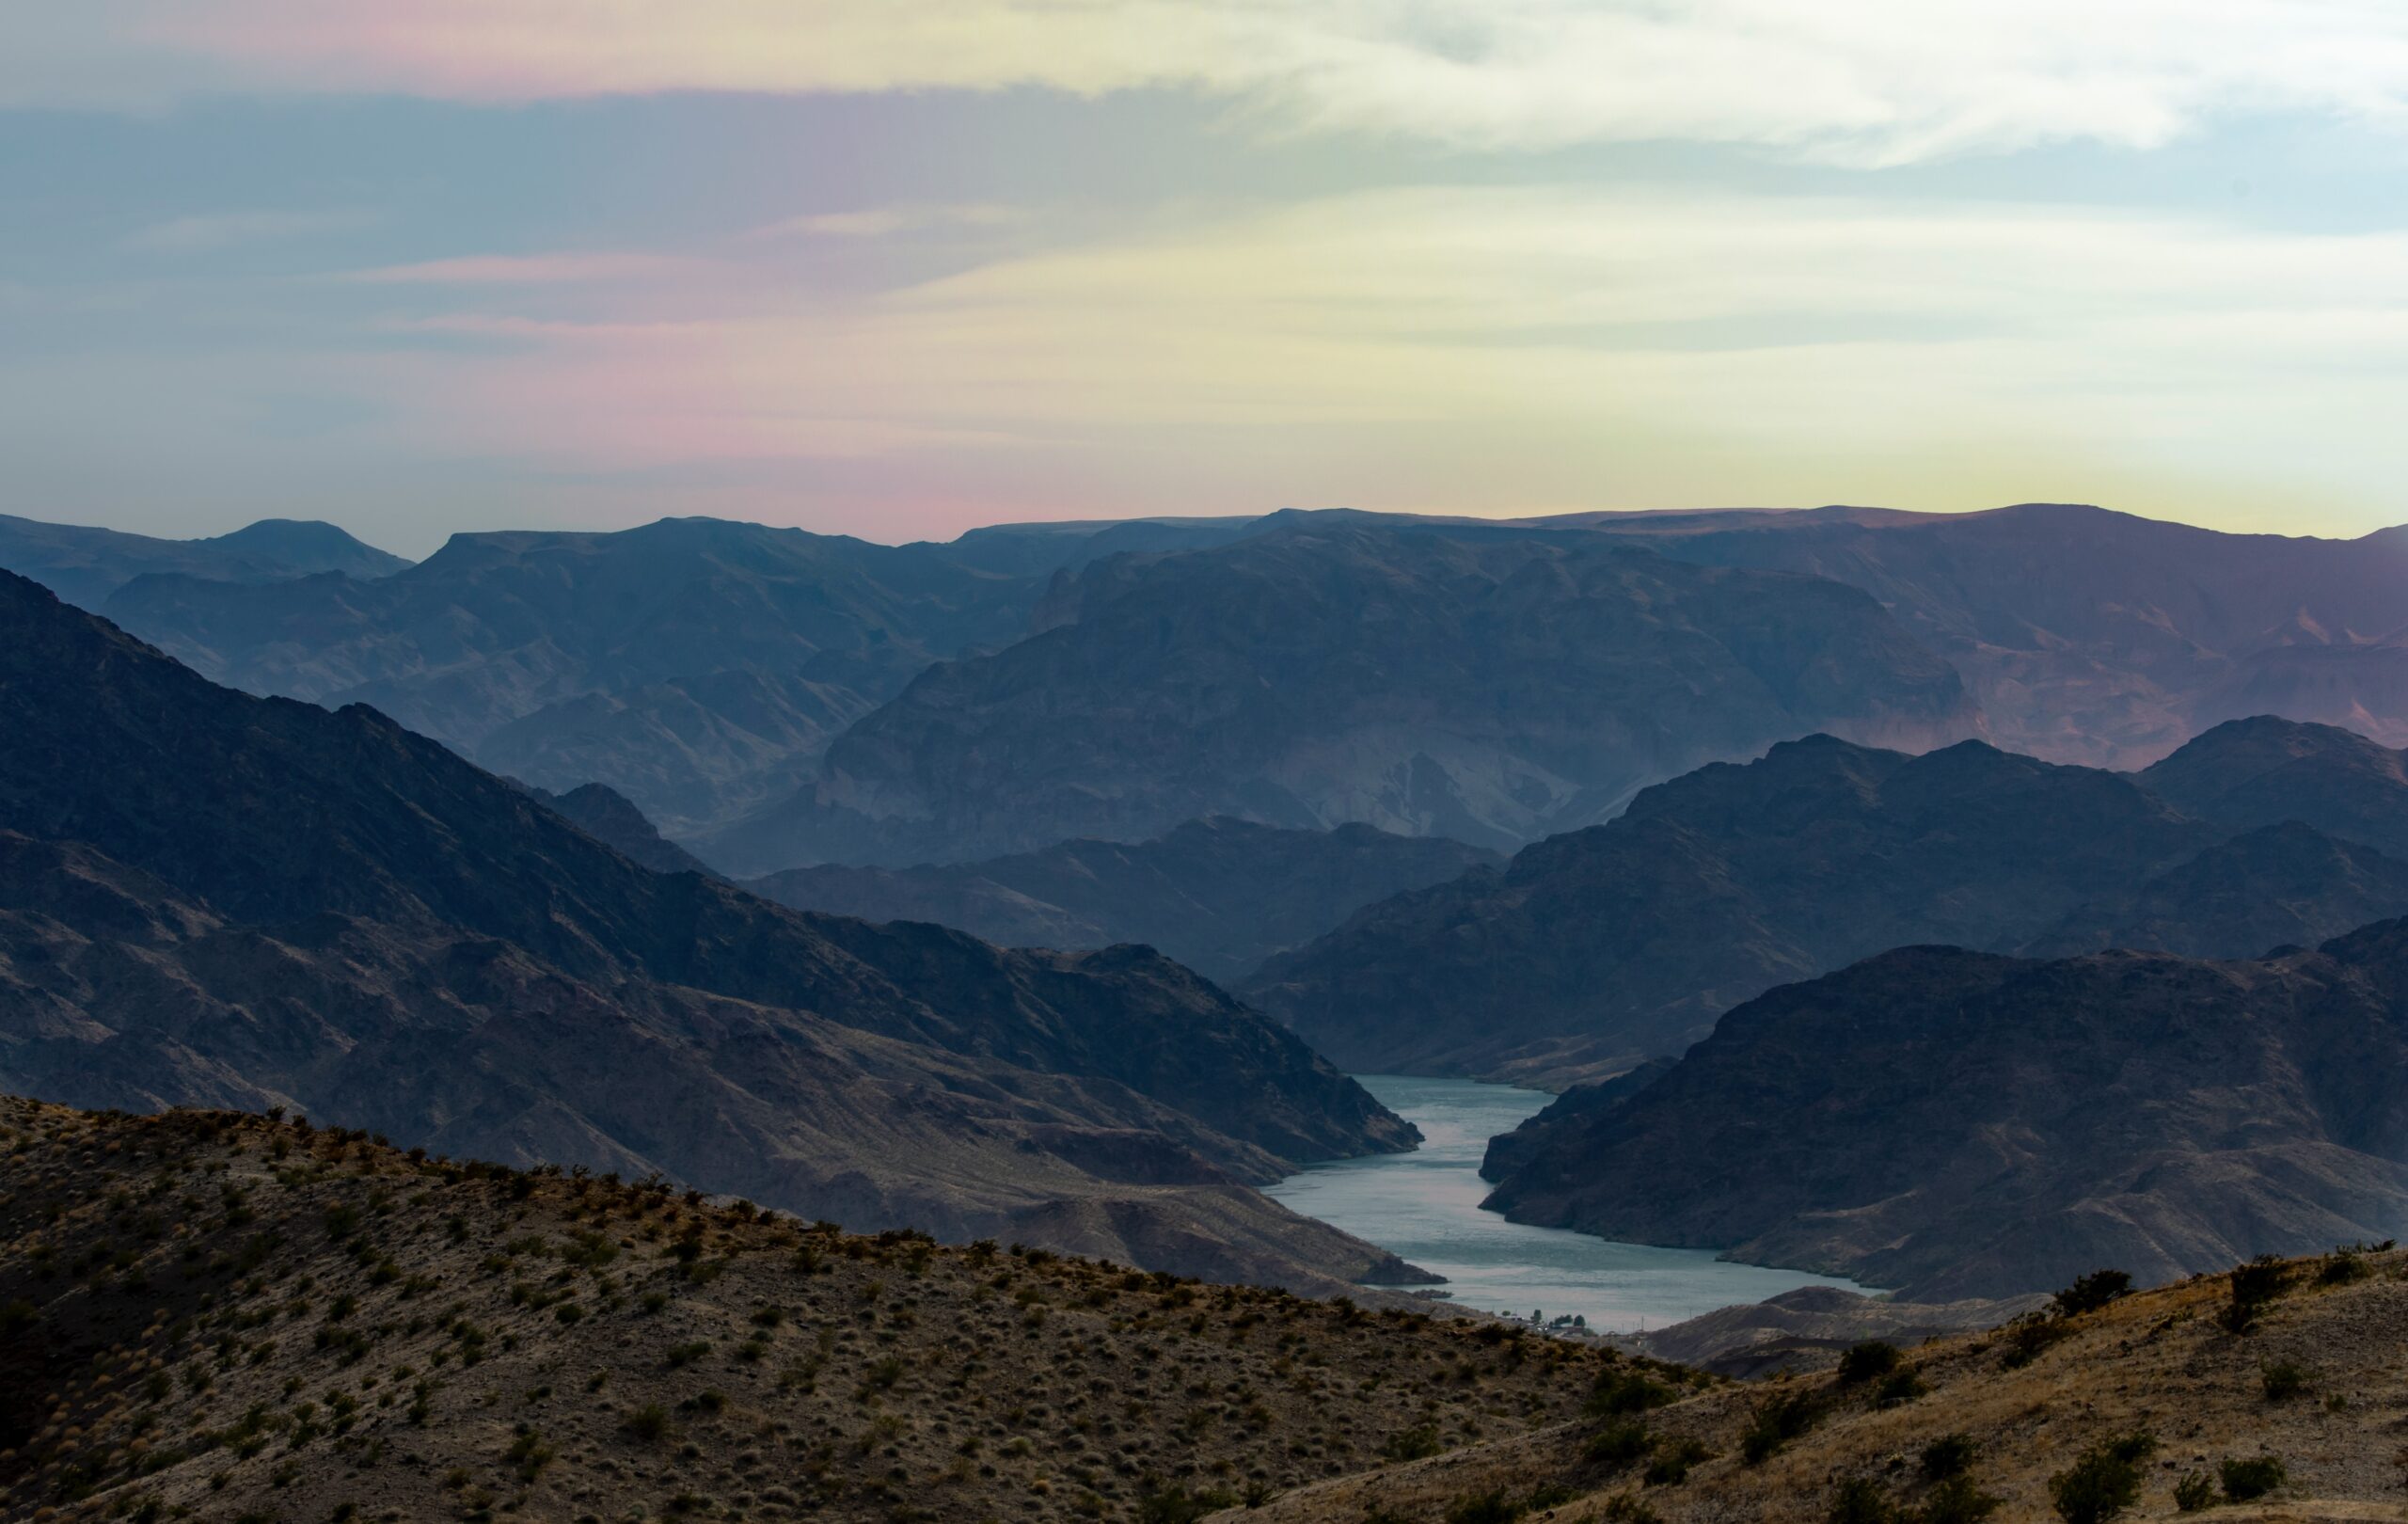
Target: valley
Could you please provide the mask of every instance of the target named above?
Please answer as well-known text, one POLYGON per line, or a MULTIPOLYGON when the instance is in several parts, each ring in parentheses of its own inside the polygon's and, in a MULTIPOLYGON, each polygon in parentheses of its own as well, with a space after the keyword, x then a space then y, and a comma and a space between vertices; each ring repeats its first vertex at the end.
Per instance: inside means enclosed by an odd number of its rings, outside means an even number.
POLYGON ((1518 1223, 1481 1206, 1493 1188, 1479 1173, 1491 1140, 1535 1115, 1549 1099, 1543 1094, 1469 1081, 1363 1074, 1356 1077, 1368 1091, 1418 1130, 1422 1140, 1414 1151, 1319 1164, 1264 1188, 1270 1198, 1441 1277, 1446 1304, 1526 1319, 1544 1312, 1545 1324, 1576 1316, 1588 1333, 1629 1332, 1665 1326, 1736 1304, 1760 1302, 1807 1285, 1861 1292, 1851 1281, 1721 1261, 1710 1250, 1664 1248, 1518 1223))

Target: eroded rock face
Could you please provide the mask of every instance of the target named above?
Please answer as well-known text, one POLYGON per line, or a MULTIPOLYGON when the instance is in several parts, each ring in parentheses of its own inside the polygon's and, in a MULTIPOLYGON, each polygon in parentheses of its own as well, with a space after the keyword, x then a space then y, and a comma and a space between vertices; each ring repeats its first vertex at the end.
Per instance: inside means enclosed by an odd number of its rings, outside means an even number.
POLYGON ((1187 819, 1216 814, 1306 829, 1353 822, 1503 848, 1612 813, 1641 786, 1715 758, 1751 755, 1772 740, 1820 729, 1919 748, 1971 735, 1977 717, 1952 668, 1913 641, 1868 596, 1827 580, 1685 564, 1590 533, 1317 523, 1307 519, 1213 549, 1107 558, 1058 585, 1034 618, 1040 632, 991 656, 940 664, 832 745, 816 786, 707 849, 766 860, 910 862, 1036 849, 1069 837, 1143 840, 1187 819))
POLYGON ((1724 1248, 1740 1258, 1844 1274, 1925 1300, 2047 1291, 2098 1266, 2120 1266, 2149 1284, 2252 1257, 2391 1236, 2408 1217, 2408 922, 2392 920, 2305 950, 2228 963, 2121 951, 2045 962, 1939 947, 1906 948, 1766 994, 1732 1011, 1673 1068, 1615 1105, 1571 1105, 1523 1138, 1491 1201, 1513 1217, 1642 1241, 1724 1248))
POLYGON ((323 1118, 457 1151, 672 1174, 838 1221, 993 1233, 1081 1201, 1140 1238, 1324 1286, 1381 1262, 1380 1252, 1289 1214, 1247 1189, 1301 1161, 1409 1145, 1412 1130, 1291 1036, 1165 958, 1136 947, 1087 954, 1010 953, 939 927, 881 927, 787 911, 701 875, 650 873, 516 788, 370 710, 255 699, 222 689, 18 578, 0 579, 0 1087, 110 1105, 295 1103, 323 1118), (1096 1150, 1061 1141, 1101 1130, 1141 1134, 1192 1156, 1124 1178, 1093 1171, 1096 1150))
POLYGON ((1367 904, 1501 862, 1497 855, 1443 838, 1403 836, 1354 823, 1329 831, 1290 830, 1219 818, 1189 822, 1150 842, 1129 844, 1085 840, 978 863, 894 869, 831 865, 790 870, 753 881, 749 887, 784 904, 877 920, 940 922, 1006 945, 1086 948, 1127 943, 1149 945, 1216 980, 1237 980, 1273 955, 1329 930, 1367 904))

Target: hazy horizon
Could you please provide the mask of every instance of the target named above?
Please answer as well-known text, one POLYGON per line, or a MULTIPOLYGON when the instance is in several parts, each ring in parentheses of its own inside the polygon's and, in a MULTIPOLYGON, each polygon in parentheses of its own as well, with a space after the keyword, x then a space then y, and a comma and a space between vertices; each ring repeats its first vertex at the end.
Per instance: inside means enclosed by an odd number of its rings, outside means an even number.
POLYGON ((98 0, 12 11, 0 36, 0 509, 184 538, 265 516, 337 518, 369 540, 420 554, 464 528, 628 525, 666 514, 716 514, 888 540, 947 538, 976 522, 1241 512, 1295 502, 1492 516, 1721 502, 1861 502, 1962 511, 2025 500, 2093 501, 2216 528, 2351 536, 2394 521, 2408 258, 2408 17, 2347 4, 2068 4, 1574 0, 961 1, 704 0, 679 7, 404 0, 365 8, 275 0, 98 0))

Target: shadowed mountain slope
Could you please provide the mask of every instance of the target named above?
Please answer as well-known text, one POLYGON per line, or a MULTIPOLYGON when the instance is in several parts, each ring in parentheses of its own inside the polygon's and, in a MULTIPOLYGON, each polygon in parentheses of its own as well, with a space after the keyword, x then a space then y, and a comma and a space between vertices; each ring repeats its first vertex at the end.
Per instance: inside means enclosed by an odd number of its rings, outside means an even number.
POLYGON ((2348 733, 2273 720, 2219 726, 2141 775, 2054 765, 1972 742, 1914 758, 1821 738, 1776 746, 1753 764, 1712 766, 1645 792, 1616 820, 1525 848, 1509 865, 1374 904, 1323 939, 1269 961, 1242 988, 1352 1070, 1493 1073, 1560 1083, 1683 1049, 1725 1009, 1784 981, 1824 973, 1893 946, 1939 944, 2054 956, 2119 945, 2216 957, 2250 957, 2287 943, 2312 944, 2408 909, 2408 819, 2400 755, 2348 733))
POLYGON ((1286 830, 1225 818, 1189 822, 1152 841, 1133 845, 1084 840, 982 863, 893 869, 827 866, 789 870, 753 881, 749 888, 784 904, 870 919, 939 922, 1005 945, 1081 948, 1132 942, 1152 945, 1214 979, 1233 981, 1274 954, 1328 930, 1366 904, 1497 862, 1496 855, 1441 838, 1401 836, 1355 823, 1326 832, 1286 830))
POLYGON ((1245 1190, 1299 1160, 1403 1146, 1411 1130, 1294 1040, 1166 959, 1127 947, 1081 956, 1006 953, 953 931, 800 915, 695 874, 653 874, 594 840, 525 793, 362 706, 339 711, 231 693, 13 576, 0 579, 0 831, 8 833, 0 951, 0 1086, 89 1104, 290 1103, 402 1138, 495 1155, 666 1171, 846 1222, 973 1233, 1055 1220, 1064 1240, 1141 1261, 1297 1279, 1380 1257, 1245 1190))
POLYGON ((2106 1264, 2153 1283, 2252 1257, 2393 1234, 2408 1224, 2408 921, 2389 921, 2305 950, 2226 963, 2123 951, 2043 962, 1941 947, 1905 947, 1735 1008, 1671 1069, 1615 1104, 1541 1115, 1514 1144, 1491 1203, 1519 1219, 1653 1243, 1717 1247, 1751 1262, 1800 1265, 1932 1300, 2043 1291, 2106 1264))
POLYGON ((1611 813, 1638 787, 1714 758, 1751 754, 1771 740, 1820 728, 1918 747, 1964 737, 1977 722, 1956 676, 1862 595, 1826 580, 1687 565, 1591 534, 1322 521, 1306 515, 1219 548, 1107 558, 1059 580, 1034 618, 1038 633, 991 656, 940 664, 832 745, 816 787, 705 847, 712 861, 773 867, 806 861, 905 862, 1039 849, 1065 838, 1146 839, 1187 819, 1218 814, 1307 830, 1354 821, 1498 848, 1611 813))

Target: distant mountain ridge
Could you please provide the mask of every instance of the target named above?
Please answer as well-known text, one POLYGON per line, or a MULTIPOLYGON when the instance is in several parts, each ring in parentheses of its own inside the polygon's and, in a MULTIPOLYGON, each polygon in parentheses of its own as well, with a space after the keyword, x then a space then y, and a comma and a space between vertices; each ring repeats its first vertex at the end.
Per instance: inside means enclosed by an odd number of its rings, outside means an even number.
POLYGON ((754 881, 747 887, 784 904, 875 920, 931 920, 1005 945, 1086 948, 1131 942, 1152 945, 1212 979, 1234 980, 1283 949, 1330 929, 1368 903, 1501 861, 1497 855, 1438 837, 1405 837, 1353 823, 1326 832, 1284 830, 1223 818, 1189 822, 1149 843, 1125 844, 1085 840, 979 863, 892 869, 831 866, 793 869, 754 881))
POLYGON ((42 583, 67 601, 97 611, 113 593, 141 576, 171 574, 255 585, 329 571, 371 580, 405 569, 410 562, 366 545, 331 523, 266 518, 219 537, 171 540, 91 527, 61 525, 0 515, 0 566, 42 583))
POLYGON ((1167 960, 1134 949, 1078 956, 1006 953, 955 932, 798 914, 695 874, 656 875, 602 845, 531 796, 363 706, 338 711, 225 691, 22 579, 0 579, 0 1089, 125 1107, 284 1104, 435 1148, 699 1179, 793 1211, 869 1227, 917 1226, 955 1235, 1008 1234, 1168 1267, 1319 1287, 1398 1266, 1381 1252, 1285 1211, 1247 1188, 1311 1159, 1406 1146, 1412 1131, 1300 1042, 1167 960))
POLYGON ((1830 578, 1870 593, 1963 675, 1998 744, 2051 760, 2130 769, 2154 761, 2214 722, 2258 714, 2354 726, 2396 746, 2408 741, 2408 538, 2389 530, 2351 541, 2225 532, 2072 504, 2027 503, 1975 514, 1911 516, 1844 509, 1782 516, 1594 518, 1599 532, 1641 535, 1661 553, 1704 564, 1783 570, 1830 578))
POLYGON ((1056 581, 1032 617, 1034 635, 990 656, 938 664, 837 739, 813 786, 699 847, 705 856, 737 866, 820 860, 891 864, 1035 849, 1067 838, 1145 839, 1187 819, 1219 813, 1295 829, 1353 822, 1497 848, 1613 812, 1636 788, 1714 757, 1747 754, 1780 738, 1829 728, 1920 748, 1972 733, 1978 720, 1953 671, 1906 636, 1868 596, 1824 579, 1691 566, 1579 530, 1557 534, 1304 517, 1207 549, 1107 557, 1056 581))
POLYGON ((1474 1072, 1561 1083, 1682 1051, 1724 1010, 1783 982, 1820 975, 1892 947, 1924 943, 2059 954, 2115 945, 2223 957, 2250 957, 2282 942, 2315 943, 2408 907, 2408 759, 2348 732, 2268 719, 2217 726, 2149 770, 2131 775, 2046 763, 1972 741, 1914 758, 1822 737, 1778 745, 1749 765, 1713 765, 1642 793, 1621 818, 1525 848, 1508 865, 1372 905, 1318 942, 1271 960, 1241 988, 1354 1072, 1474 1072))
POLYGON ((375 582, 321 577, 249 590, 180 579, 147 579, 119 591, 103 611, 206 675, 250 691, 327 704, 367 703, 495 770, 557 792, 598 781, 677 835, 721 821, 808 778, 828 740, 941 658, 1016 639, 1043 586, 1039 578, 982 571, 930 545, 898 547, 720 520, 673 519, 614 533, 514 532, 456 535, 428 561, 375 582))

